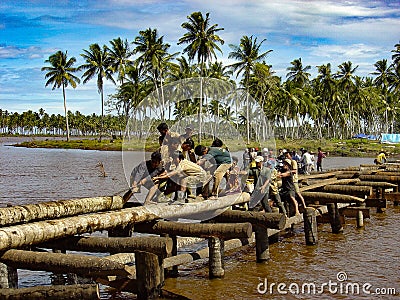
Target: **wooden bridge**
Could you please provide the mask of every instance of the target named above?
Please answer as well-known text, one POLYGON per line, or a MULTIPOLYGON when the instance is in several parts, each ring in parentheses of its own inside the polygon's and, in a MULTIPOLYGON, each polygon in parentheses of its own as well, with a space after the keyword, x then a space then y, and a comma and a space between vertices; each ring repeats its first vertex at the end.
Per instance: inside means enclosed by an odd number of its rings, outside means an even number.
POLYGON ((358 227, 364 227, 364 218, 369 218, 370 208, 374 208, 383 213, 389 200, 397 206, 399 202, 400 164, 387 164, 382 166, 366 165, 299 177, 302 194, 308 206, 301 215, 288 218, 278 212, 267 213, 235 209, 249 201, 249 194, 245 193, 221 197, 220 199, 177 205, 160 204, 147 206, 138 206, 128 201, 125 205, 121 196, 111 196, 58 201, 0 208, 0 299, 99 299, 99 283, 121 291, 135 293, 139 299, 149 299, 167 292, 162 289, 166 276, 178 276, 178 266, 199 259, 209 258, 209 278, 224 277, 223 258, 224 252, 255 242, 257 263, 267 262, 269 258, 269 243, 275 241, 280 232, 297 224, 304 223, 305 245, 316 245, 318 241, 317 223, 330 222, 333 233, 342 233, 345 217, 356 218, 358 227), (89 278, 94 283, 65 285, 41 286, 18 289, 17 269, 26 269, 36 271, 45 271, 89 278), (179 254, 178 248, 187 241, 202 241, 208 239, 208 247, 193 253, 179 254), (206 212, 215 215, 206 222, 193 221, 177 223, 178 219, 201 220, 206 212), (108 231, 107 237, 90 233, 108 231))

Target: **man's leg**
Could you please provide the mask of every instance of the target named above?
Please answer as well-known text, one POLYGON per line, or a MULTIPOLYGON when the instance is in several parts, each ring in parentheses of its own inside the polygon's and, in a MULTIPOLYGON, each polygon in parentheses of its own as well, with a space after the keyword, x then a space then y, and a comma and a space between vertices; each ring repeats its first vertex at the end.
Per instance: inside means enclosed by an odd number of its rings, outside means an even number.
POLYGON ((221 182, 223 177, 229 169, 231 165, 232 164, 221 164, 215 171, 213 177, 214 175, 214 184, 212 190, 212 196, 218 196, 218 192, 219 186, 221 182))

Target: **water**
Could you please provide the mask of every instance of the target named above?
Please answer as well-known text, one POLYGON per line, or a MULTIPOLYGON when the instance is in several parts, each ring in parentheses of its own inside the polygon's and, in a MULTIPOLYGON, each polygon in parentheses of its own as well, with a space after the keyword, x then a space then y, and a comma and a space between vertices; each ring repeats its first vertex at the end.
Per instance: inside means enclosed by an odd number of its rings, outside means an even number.
MULTIPOLYGON (((199 261, 180 267, 180 277, 166 280, 165 289, 193 299, 307 299, 317 297, 304 293, 292 294, 296 287, 313 283, 317 289, 330 282, 337 285, 338 291, 333 294, 335 286, 331 286, 331 291, 326 287, 320 299, 366 299, 372 297, 379 299, 392 299, 393 296, 372 295, 349 293, 345 294, 344 283, 352 283, 361 287, 367 283, 371 284, 370 292, 377 288, 397 288, 397 298, 400 293, 400 239, 398 233, 398 224, 400 224, 400 208, 389 207, 385 214, 378 214, 372 209, 371 220, 365 220, 365 229, 356 229, 354 218, 347 220, 343 234, 332 234, 329 225, 320 225, 318 229, 319 241, 318 246, 306 246, 301 225, 297 226, 294 233, 281 236, 279 242, 270 246, 271 260, 266 264, 255 264, 255 246, 245 247, 238 252, 228 252, 225 261, 225 278, 209 280, 207 260, 199 261), (269 290, 264 295, 257 290, 257 286, 262 293, 266 280, 268 288, 272 286, 272 296, 269 290), (276 286, 286 284, 285 295, 278 292, 276 286), (344 276, 345 272, 348 279, 341 283, 336 276, 344 276), (340 282, 343 290, 340 294, 340 282), (287 290, 290 284, 293 290, 287 290)), ((39 149, 14 148, 6 145, 17 141, 4 139, 0 141, 0 206, 13 205, 104 195, 113 195, 128 188, 126 178, 131 168, 143 159, 143 154, 132 152, 124 156, 125 170, 120 152, 110 152, 83 150, 39 149), (101 172, 97 166, 100 161, 103 165, 107 176, 101 177, 101 172)), ((50 284, 49 273, 18 270, 20 287, 50 284)), ((339 158, 327 157, 323 163, 324 169, 372 163, 373 158, 339 158)), ((113 298, 109 294, 102 292, 102 299, 113 298)), ((129 294, 119 295, 118 299, 129 299, 129 294)))

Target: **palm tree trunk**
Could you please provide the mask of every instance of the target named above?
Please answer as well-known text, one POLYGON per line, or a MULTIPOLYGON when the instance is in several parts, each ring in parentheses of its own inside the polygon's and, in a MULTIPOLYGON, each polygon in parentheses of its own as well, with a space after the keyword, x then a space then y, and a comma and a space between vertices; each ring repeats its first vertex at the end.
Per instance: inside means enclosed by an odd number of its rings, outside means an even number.
POLYGON ((70 139, 69 125, 68 118, 66 102, 66 98, 65 87, 64 83, 62 84, 63 92, 64 108, 65 115, 66 121, 67 137, 67 141, 71 140, 70 139))

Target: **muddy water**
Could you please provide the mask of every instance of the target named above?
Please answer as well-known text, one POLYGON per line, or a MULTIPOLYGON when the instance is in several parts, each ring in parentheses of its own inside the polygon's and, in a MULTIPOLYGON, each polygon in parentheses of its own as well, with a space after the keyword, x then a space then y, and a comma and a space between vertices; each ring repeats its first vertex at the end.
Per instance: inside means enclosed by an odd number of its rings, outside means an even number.
MULTIPOLYGON (((370 295, 375 292, 392 293, 393 288, 397 290, 397 298, 400 294, 400 238, 398 232, 400 221, 400 209, 391 207, 383 214, 377 214, 372 210, 371 220, 365 220, 365 229, 356 229, 354 220, 348 219, 343 234, 333 235, 328 225, 322 225, 318 228, 319 242, 318 246, 305 246, 302 226, 296 227, 294 232, 280 237, 280 241, 270 246, 271 260, 266 264, 255 264, 255 249, 251 246, 243 248, 240 252, 227 253, 224 279, 208 280, 207 261, 200 261, 180 268, 180 276, 176 279, 167 279, 165 288, 193 299, 308 299, 318 297, 322 299, 365 299, 369 298, 392 299, 394 295, 370 295)), ((16 140, 4 140, 0 141, 0 206, 33 203, 45 201, 115 194, 127 188, 126 175, 134 165, 141 161, 143 154, 130 152, 125 172, 120 152, 110 152, 75 150, 14 148, 7 146, 16 140), (98 163, 102 163, 107 176, 103 177, 98 163)), ((48 273, 19 270, 19 287, 24 287, 50 283, 51 279, 48 273)), ((324 169, 334 168, 371 162, 372 158, 337 158, 329 157, 324 160, 324 169)), ((104 291, 101 298, 106 299, 113 298, 104 291)), ((119 295, 118 299, 127 299, 128 295, 119 295)))

